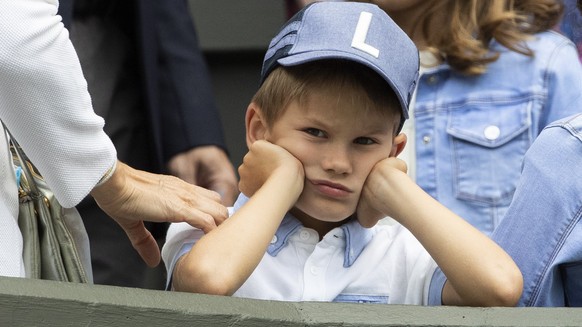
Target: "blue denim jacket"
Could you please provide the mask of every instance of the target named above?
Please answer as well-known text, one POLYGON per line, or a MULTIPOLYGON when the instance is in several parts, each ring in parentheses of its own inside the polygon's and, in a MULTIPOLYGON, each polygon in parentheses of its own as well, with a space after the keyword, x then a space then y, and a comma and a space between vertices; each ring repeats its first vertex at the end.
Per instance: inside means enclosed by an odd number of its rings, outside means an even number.
POLYGON ((512 203, 504 219, 492 235, 494 241, 504 248, 514 260, 522 272, 524 279, 524 288, 519 306, 582 306, 582 118, 582 113, 549 125, 540 135, 526 154, 523 172, 512 203))
POLYGON ((545 32, 537 35, 526 44, 535 52, 535 57, 528 57, 508 50, 496 43, 492 47, 502 53, 497 61, 489 65, 486 74, 472 77, 464 76, 452 70, 445 64, 426 71, 419 82, 414 113, 416 128, 415 142, 416 154, 416 181, 424 190, 446 206, 484 232, 490 233, 506 213, 518 181, 524 154, 542 129, 551 122, 582 111, 582 69, 574 46, 571 41, 555 32, 545 32))

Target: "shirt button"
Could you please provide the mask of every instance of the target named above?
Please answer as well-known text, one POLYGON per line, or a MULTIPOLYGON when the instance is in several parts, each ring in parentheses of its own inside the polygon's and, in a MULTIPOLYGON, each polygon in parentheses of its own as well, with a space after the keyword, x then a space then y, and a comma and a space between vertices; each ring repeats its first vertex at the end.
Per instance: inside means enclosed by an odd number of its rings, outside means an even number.
POLYGON ((424 144, 429 144, 431 141, 431 137, 427 135, 423 136, 422 140, 424 144))
POLYGON ((278 239, 277 235, 274 235, 271 241, 271 244, 275 244, 276 243, 278 239))
POLYGON ((302 230, 300 233, 300 239, 303 240, 308 240, 310 237, 310 233, 306 230, 302 230))
POLYGON ((496 126, 492 125, 487 127, 484 129, 484 134, 485 138, 492 141, 497 139, 500 135, 500 129, 496 126))
POLYGON ((319 273, 319 268, 314 266, 313 265, 310 269, 311 273, 314 275, 318 275, 319 273))

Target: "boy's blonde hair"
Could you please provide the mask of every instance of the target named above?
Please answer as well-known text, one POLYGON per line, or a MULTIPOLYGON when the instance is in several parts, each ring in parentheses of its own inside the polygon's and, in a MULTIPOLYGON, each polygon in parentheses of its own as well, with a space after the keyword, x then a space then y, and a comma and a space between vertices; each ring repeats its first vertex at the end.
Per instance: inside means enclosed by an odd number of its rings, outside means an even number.
POLYGON ((423 33, 427 42, 428 50, 442 60, 446 60, 450 66, 462 73, 470 75, 475 75, 485 73, 487 64, 496 61, 500 54, 492 51, 488 48, 493 39, 513 51, 529 56, 533 55, 532 51, 523 43, 533 34, 550 29, 558 23, 563 11, 563 3, 559 0, 433 0, 430 8, 422 15, 417 24, 414 33, 423 33), (433 27, 439 25, 439 30, 433 27))
POLYGON ((399 101, 395 93, 383 78, 366 66, 347 60, 332 60, 326 59, 288 67, 279 66, 270 73, 254 96, 252 101, 260 107, 267 126, 270 128, 292 102, 296 101, 303 107, 314 93, 322 91, 332 91, 338 97, 329 101, 351 101, 353 106, 364 115, 369 111, 386 113, 387 123, 394 123, 394 133, 399 132, 403 120, 399 101))

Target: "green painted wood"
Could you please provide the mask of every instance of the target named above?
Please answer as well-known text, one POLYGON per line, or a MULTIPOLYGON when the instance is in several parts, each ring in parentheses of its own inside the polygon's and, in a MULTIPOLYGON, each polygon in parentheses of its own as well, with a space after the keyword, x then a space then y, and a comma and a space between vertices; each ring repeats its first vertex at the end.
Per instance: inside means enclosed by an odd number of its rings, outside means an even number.
POLYGON ((278 327, 295 326, 503 326, 582 326, 582 309, 564 308, 489 308, 431 307, 392 305, 276 302, 182 293, 97 285, 76 284, 48 281, 0 277, 0 326, 193 326, 274 326, 278 327))

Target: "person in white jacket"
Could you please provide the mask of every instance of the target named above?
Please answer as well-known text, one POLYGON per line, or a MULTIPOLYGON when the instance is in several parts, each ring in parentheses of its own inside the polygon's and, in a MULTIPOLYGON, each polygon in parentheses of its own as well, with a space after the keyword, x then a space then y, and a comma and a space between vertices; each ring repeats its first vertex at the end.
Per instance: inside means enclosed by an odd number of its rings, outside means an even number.
MULTIPOLYGON (((90 193, 102 209, 124 229, 136 249, 148 265, 155 266, 160 262, 159 248, 154 239, 143 225, 143 221, 186 222, 209 232, 226 218, 227 212, 218 194, 170 176, 158 175, 136 170, 118 161, 115 148, 103 130, 104 120, 95 114, 77 56, 57 12, 58 0, 3 0, 0 16, 0 118, 35 164, 63 206, 72 207, 90 193)), ((25 276, 22 259, 22 238, 17 224, 18 204, 16 180, 5 136, 1 133, 0 140, 0 276, 25 276)))

